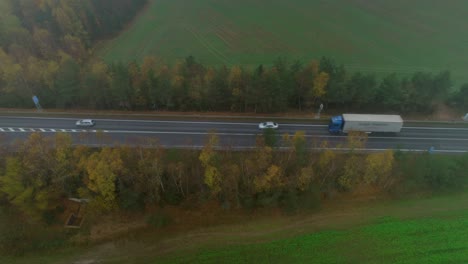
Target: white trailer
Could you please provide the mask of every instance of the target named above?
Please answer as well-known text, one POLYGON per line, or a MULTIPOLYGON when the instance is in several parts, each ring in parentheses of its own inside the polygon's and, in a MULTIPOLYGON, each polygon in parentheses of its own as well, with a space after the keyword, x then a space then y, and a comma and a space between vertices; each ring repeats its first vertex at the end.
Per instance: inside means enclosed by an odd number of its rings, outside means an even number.
POLYGON ((347 133, 350 131, 355 131, 366 132, 370 133, 373 132, 396 133, 400 132, 403 126, 403 119, 398 115, 385 115, 363 114, 342 114, 341 116, 337 116, 332 118, 329 126, 329 131, 332 133, 347 133))

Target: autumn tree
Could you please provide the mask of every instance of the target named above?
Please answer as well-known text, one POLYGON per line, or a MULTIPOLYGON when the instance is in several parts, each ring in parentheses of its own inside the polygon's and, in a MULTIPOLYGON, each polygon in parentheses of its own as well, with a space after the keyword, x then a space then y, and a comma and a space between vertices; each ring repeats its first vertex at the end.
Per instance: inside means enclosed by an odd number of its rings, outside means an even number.
POLYGON ((204 169, 204 183, 208 186, 210 190, 212 195, 218 195, 221 190, 221 186, 223 178, 219 169, 220 164, 219 163, 219 156, 214 148, 219 144, 219 137, 215 134, 210 134, 206 144, 202 150, 199 156, 199 160, 200 160, 204 169))
POLYGON ((136 186, 135 191, 143 195, 145 199, 146 204, 154 204, 161 201, 162 197, 162 194, 166 189, 163 177, 166 168, 163 159, 164 152, 159 145, 153 145, 152 148, 146 148, 140 147, 137 149, 138 161, 137 179, 135 183, 136 186))
POLYGON ((390 182, 389 178, 391 174, 394 163, 394 158, 392 150, 388 150, 378 153, 372 153, 368 154, 365 161, 366 165, 364 176, 363 183, 370 184, 378 185, 384 188, 386 188, 390 182))
POLYGON ((338 169, 338 165, 337 160, 338 156, 336 152, 328 148, 328 144, 325 140, 320 146, 324 149, 320 153, 317 163, 316 167, 319 181, 319 185, 322 190, 326 190, 329 189, 332 182, 332 180, 329 180, 331 176, 335 174, 338 169))
POLYGON ((70 135, 62 133, 58 133, 55 137, 55 145, 53 154, 55 159, 55 164, 52 170, 53 174, 53 183, 57 188, 61 190, 70 197, 75 197, 77 189, 81 186, 81 179, 78 173, 78 160, 75 159, 73 155, 72 139, 70 135))
POLYGON ((257 137, 257 144, 255 152, 253 153, 253 157, 248 158, 245 163, 246 168, 247 178, 254 187, 253 192, 256 193, 262 193, 269 194, 280 187, 284 184, 283 174, 283 170, 277 165, 273 163, 273 150, 270 146, 266 145, 262 137, 257 137))
POLYGON ((339 186, 346 190, 350 190, 359 183, 360 178, 361 180, 361 176, 363 173, 363 164, 362 166, 363 161, 361 156, 354 154, 350 154, 348 158, 346 160, 341 174, 338 179, 338 182, 339 186))
POLYGON ((38 133, 34 133, 23 143, 18 146, 19 150, 19 156, 7 158, 5 173, 0 176, 0 190, 7 198, 10 203, 16 206, 25 214, 31 217, 35 220, 40 220, 46 212, 54 210, 58 204, 60 197, 63 191, 57 183, 57 175, 53 173, 55 166, 55 159, 53 156, 53 151, 51 142, 38 133))
MULTIPOLYGON (((105 210, 111 210, 116 208, 117 203, 116 182, 123 169, 123 162, 118 148, 113 149, 106 147, 99 152, 94 153, 86 159, 80 162, 80 166, 85 170, 87 178, 86 179, 86 186, 91 191, 94 196, 92 202, 98 208, 105 210)), ((81 196, 87 195, 86 190, 81 190, 81 196)), ((90 197, 82 197, 86 199, 90 197)))
POLYGON ((281 168, 276 165, 272 164, 268 168, 263 174, 257 176, 254 180, 254 185, 257 192, 270 192, 283 185, 284 184, 282 180, 282 172, 281 168))

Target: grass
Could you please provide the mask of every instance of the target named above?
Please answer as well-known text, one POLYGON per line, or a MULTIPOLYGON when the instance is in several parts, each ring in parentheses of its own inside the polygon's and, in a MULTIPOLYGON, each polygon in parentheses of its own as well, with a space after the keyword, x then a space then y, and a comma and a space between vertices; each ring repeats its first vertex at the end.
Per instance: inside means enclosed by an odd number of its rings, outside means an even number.
POLYGON ((344 200, 329 209, 324 208, 320 213, 249 220, 238 224, 219 225, 201 228, 176 235, 170 235, 149 231, 140 233, 131 239, 112 242, 80 249, 75 252, 71 249, 17 258, 0 258, 0 263, 73 263, 77 261, 84 263, 94 260, 100 263, 278 263, 468 263, 468 193, 429 198, 358 203, 344 200))
MULTIPOLYGON (((159 260, 158 263, 468 263, 468 226, 467 195, 451 197, 441 197, 428 199, 393 202, 386 205, 379 205, 361 209, 362 217, 377 216, 368 223, 358 221, 348 218, 349 225, 342 223, 337 225, 337 219, 328 219, 333 228, 317 232, 313 232, 260 243, 251 242, 229 245, 200 247, 200 249, 171 255, 159 260)), ((145 263, 156 258, 144 258, 133 263, 145 263)), ((308 228, 302 225, 301 228, 308 228)))
POLYGON ((468 246, 466 238, 468 234, 468 215, 448 219, 434 219, 402 220, 390 218, 383 218, 381 222, 358 228, 342 231, 327 231, 266 243, 203 249, 193 253, 180 256, 173 256, 165 259, 159 263, 297 263, 468 263, 468 246))
POLYGON ((437 72, 443 70, 451 70, 455 82, 468 81, 466 74, 468 67, 466 44, 468 37, 463 26, 468 23, 468 17, 465 12, 468 8, 468 1, 453 1, 449 4, 438 0, 389 1, 385 0, 366 1, 358 0, 315 1, 301 0, 284 1, 282 0, 258 1, 244 0, 200 0, 196 1, 174 0, 150 0, 149 5, 127 30, 99 50, 100 55, 108 62, 119 61, 141 60, 148 55, 152 55, 167 63, 172 63, 191 54, 206 65, 234 65, 255 66, 262 64, 270 64, 279 56, 295 59, 308 60, 325 56, 331 57, 344 64, 351 70, 371 71, 380 74, 394 72, 405 74, 421 71, 437 72))

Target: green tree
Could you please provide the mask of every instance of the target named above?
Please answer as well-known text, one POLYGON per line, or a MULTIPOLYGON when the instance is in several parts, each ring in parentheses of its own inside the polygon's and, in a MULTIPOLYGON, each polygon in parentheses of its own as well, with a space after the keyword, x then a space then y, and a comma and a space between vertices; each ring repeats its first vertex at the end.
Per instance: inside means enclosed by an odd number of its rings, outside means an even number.
POLYGON ((380 102, 385 109, 394 110, 402 110, 402 105, 406 100, 404 91, 402 90, 402 86, 400 80, 396 74, 392 74, 383 78, 377 91, 376 98, 376 102, 380 102))
POLYGON ((327 91, 325 101, 329 103, 342 106, 346 100, 346 78, 347 74, 345 69, 343 65, 338 65, 331 59, 326 57, 322 57, 319 64, 320 66, 320 72, 324 72, 329 75, 329 79, 325 88, 325 91, 327 91))
POLYGON ((263 130, 263 135, 264 141, 266 145, 273 148, 277 146, 278 140, 278 135, 275 129, 269 128, 267 128, 263 130))
POLYGON ((60 67, 57 73, 54 85, 54 88, 57 94, 57 100, 56 98, 58 108, 67 108, 71 107, 76 106, 79 93, 80 89, 80 67, 73 58, 65 58, 60 65, 60 67))
POLYGON ((372 74, 365 74, 358 72, 356 72, 347 83, 347 91, 346 98, 349 98, 351 103, 357 108, 364 107, 368 106, 374 102, 377 90, 377 82, 375 76, 372 74))

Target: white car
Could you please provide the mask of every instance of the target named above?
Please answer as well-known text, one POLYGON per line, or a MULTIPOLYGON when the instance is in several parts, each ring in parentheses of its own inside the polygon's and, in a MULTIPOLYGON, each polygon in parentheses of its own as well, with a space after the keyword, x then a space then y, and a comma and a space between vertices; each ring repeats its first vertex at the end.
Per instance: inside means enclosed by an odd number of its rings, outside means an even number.
POLYGON ((278 123, 273 122, 269 121, 270 122, 263 122, 259 124, 259 129, 277 129, 279 127, 278 123))
POLYGON ((79 120, 76 122, 76 126, 81 127, 93 127, 95 125, 95 121, 91 119, 81 119, 83 120, 79 120))

